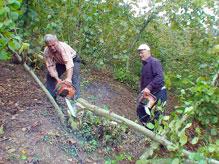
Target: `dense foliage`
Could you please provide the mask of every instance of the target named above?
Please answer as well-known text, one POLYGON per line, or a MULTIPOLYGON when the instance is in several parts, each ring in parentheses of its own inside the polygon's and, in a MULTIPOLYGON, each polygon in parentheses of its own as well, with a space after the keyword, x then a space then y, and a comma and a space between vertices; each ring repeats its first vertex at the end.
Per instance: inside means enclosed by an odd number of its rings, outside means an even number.
POLYGON ((10 59, 10 53, 6 50, 10 49, 12 51, 18 50, 19 46, 20 48, 21 37, 17 32, 18 28, 16 23, 19 17, 22 13, 19 9, 20 9, 21 4, 22 0, 4 0, 0 2, 0 22, 1 20, 0 27, 0 60, 10 59))

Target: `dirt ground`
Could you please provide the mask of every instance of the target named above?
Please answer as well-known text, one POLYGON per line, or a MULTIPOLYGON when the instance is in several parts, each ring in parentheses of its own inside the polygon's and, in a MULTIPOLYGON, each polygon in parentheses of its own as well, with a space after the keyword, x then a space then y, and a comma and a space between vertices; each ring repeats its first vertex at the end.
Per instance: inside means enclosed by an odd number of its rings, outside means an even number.
MULTIPOLYGON (((93 157, 93 158, 84 152, 77 137, 66 128, 61 125, 50 102, 38 85, 28 73, 24 69, 22 65, 12 64, 8 62, 0 62, 0 145, 0 163, 29 163, 33 164, 42 163, 64 163, 103 163, 103 160, 98 157, 93 157)), ((101 73, 84 70, 82 70, 81 90, 82 94, 81 97, 96 105, 110 110, 116 113, 132 120, 137 120, 135 109, 137 94, 132 91, 120 83, 113 80, 109 75, 101 73)), ((126 149, 132 148, 132 151, 136 152, 136 156, 140 155, 139 149, 134 147, 137 141, 133 141, 126 149)), ((172 99, 170 98, 170 104, 174 104, 172 99)), ((173 105, 168 105, 169 110, 173 105)))
POLYGON ((3 130, 0 140, 0 163, 54 163, 70 163, 81 160, 77 156, 74 158, 68 155, 61 146, 64 145, 67 147, 72 146, 77 150, 77 145, 76 145, 73 137, 68 135, 64 128, 62 128, 58 119, 55 114, 52 106, 42 91, 27 72, 26 73, 21 65, 15 65, 8 63, 0 63, 1 72, 0 73, 0 125, 3 130))
MULTIPOLYGON (((113 77, 107 73, 105 74, 101 72, 86 70, 82 70, 82 79, 81 83, 82 97, 95 105, 96 105, 103 108, 108 108, 114 112, 131 120, 136 121, 138 120, 136 113, 136 108, 138 93, 136 93, 131 89, 117 81, 113 80, 113 77)), ((174 93, 168 93, 168 99, 166 107, 166 111, 165 113, 169 114, 170 112, 174 110, 174 106, 176 106, 177 102, 176 97, 172 94, 174 93)))

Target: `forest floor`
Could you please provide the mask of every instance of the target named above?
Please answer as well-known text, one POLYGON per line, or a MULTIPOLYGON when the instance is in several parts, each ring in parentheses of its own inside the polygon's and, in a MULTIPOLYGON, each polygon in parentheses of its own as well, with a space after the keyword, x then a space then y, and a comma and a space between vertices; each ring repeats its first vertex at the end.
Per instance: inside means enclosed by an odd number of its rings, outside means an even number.
MULTIPOLYGON (((45 94, 33 79, 24 69, 22 65, 13 64, 8 62, 0 62, 0 146, 0 163, 14 163, 18 164, 29 163, 33 164, 42 163, 44 164, 51 163, 63 164, 68 163, 104 163, 106 155, 103 152, 100 147, 93 153, 88 153, 84 145, 81 141, 79 137, 68 128, 62 126, 59 119, 56 114, 52 105, 49 101, 45 94)), ((115 113, 123 116, 134 121, 137 121, 136 112, 136 101, 137 93, 136 93, 124 85, 114 80, 110 75, 95 71, 82 69, 81 74, 81 97, 85 99, 91 103, 103 108, 107 108, 115 113)), ((115 148, 110 150, 119 152, 128 151, 132 154, 133 160, 125 163, 133 163, 144 151, 150 141, 145 142, 144 136, 138 135, 134 138, 132 133, 132 137, 122 147, 113 147, 115 148)), ((169 95, 169 101, 167 107, 168 111, 171 111, 176 103, 173 97, 169 95)), ((112 152, 107 155, 112 155, 112 152)))

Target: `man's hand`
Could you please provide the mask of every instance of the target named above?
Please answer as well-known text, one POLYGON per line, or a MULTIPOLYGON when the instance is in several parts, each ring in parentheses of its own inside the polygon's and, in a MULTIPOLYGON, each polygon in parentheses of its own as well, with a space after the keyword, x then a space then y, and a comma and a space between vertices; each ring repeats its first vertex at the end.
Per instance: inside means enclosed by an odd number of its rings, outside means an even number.
POLYGON ((62 81, 62 80, 58 78, 57 81, 57 83, 61 83, 62 81))
POLYGON ((146 88, 143 90, 142 91, 145 96, 148 96, 150 94, 150 90, 148 88, 146 88))
POLYGON ((63 81, 65 81, 71 83, 72 83, 72 80, 67 78, 63 81))

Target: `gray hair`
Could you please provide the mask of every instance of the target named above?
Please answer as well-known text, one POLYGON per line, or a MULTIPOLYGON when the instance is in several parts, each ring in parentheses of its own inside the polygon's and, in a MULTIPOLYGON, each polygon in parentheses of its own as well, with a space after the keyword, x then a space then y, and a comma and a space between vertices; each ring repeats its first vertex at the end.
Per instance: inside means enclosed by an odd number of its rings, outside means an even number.
POLYGON ((55 36, 57 35, 47 34, 44 36, 44 42, 47 43, 51 41, 58 41, 57 37, 55 36))

